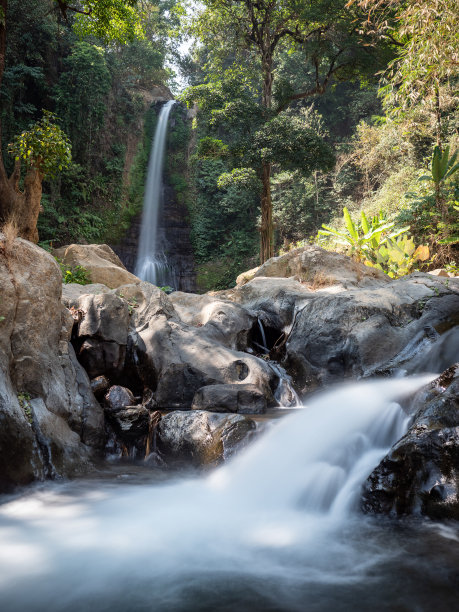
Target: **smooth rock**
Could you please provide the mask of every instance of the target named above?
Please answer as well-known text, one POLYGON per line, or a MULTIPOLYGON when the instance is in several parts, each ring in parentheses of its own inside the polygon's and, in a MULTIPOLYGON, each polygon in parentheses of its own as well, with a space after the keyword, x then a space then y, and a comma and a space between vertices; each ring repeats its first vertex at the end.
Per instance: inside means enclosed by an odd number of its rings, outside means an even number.
POLYGON ((267 406, 267 402, 266 398, 259 390, 256 386, 248 384, 229 384, 221 385, 211 385, 203 387, 197 391, 193 398, 192 407, 193 410, 207 410, 213 412, 223 412, 247 414, 256 414, 265 413, 267 406))
MULTIPOLYGON (((340 294, 317 293, 315 298, 308 300, 296 314, 286 345, 286 354, 283 365, 302 390, 307 391, 318 385, 328 384, 349 377, 366 376, 389 368, 393 360, 413 342, 424 337, 427 329, 432 329, 434 337, 456 324, 459 314, 459 283, 451 278, 449 283, 426 274, 417 274, 405 277, 371 290, 363 289, 353 289, 340 294)), ((414 352, 406 351, 406 359, 414 356, 414 352)))
POLYGON ((228 415, 195 410, 190 412, 172 412, 162 417, 158 427, 158 448, 167 461, 177 461, 201 467, 217 465, 229 457, 243 445, 249 441, 256 428, 255 422, 250 418, 239 415, 228 415))
POLYGON ((54 255, 60 259, 64 264, 72 267, 79 266, 85 268, 88 272, 92 283, 99 283, 111 288, 115 288, 125 284, 141 282, 136 276, 127 271, 121 261, 111 248, 107 245, 97 245, 99 244, 87 245, 74 244, 54 250, 54 255))
POLYGON ((345 255, 323 249, 315 245, 307 245, 307 246, 295 249, 281 256, 272 258, 253 271, 240 275, 237 279, 242 283, 257 277, 280 277, 284 278, 293 277, 307 283, 313 288, 318 288, 336 284, 340 285, 347 289, 353 287, 371 287, 390 282, 390 278, 380 271, 353 260, 345 255))
MULTIPOLYGON (((5 318, 0 322, 0 362, 1 366, 0 389, 0 417, 4 438, 0 447, 0 463, 3 467, 0 486, 10 487, 36 479, 41 479, 46 475, 39 451, 37 436, 17 398, 29 398, 43 401, 46 411, 62 419, 69 427, 64 436, 68 434, 70 446, 75 434, 92 450, 99 452, 103 444, 103 412, 92 393, 87 375, 75 358, 73 349, 68 341, 72 332, 73 322, 68 311, 61 305, 62 278, 60 268, 52 256, 36 245, 19 238, 7 245, 0 233, 0 280, 1 294, 0 315, 5 318), (13 445, 20 449, 21 456, 14 450, 13 445)), ((70 460, 63 463, 63 477, 73 470, 70 460)))

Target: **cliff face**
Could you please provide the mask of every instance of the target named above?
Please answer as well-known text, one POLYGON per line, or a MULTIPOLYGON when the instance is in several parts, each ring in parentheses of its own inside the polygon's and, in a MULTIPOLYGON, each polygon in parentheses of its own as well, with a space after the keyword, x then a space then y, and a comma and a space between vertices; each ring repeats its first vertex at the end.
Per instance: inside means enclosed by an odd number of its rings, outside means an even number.
MULTIPOLYGON (((164 253, 169 267, 173 270, 169 279, 164 280, 164 284, 169 284, 178 290, 188 292, 196 292, 196 277, 194 257, 190 237, 190 231, 187 208, 173 184, 174 170, 176 175, 185 169, 187 146, 185 131, 179 135, 175 134, 172 144, 170 141, 166 154, 163 179, 164 183, 162 206, 158 222, 158 251, 164 253)), ((138 244, 142 219, 142 212, 134 217, 129 228, 121 242, 113 248, 129 271, 134 272, 136 261, 138 244)), ((169 120, 169 129, 173 131, 177 124, 184 125, 188 120, 186 110, 178 103, 172 110, 169 120)), ((168 98, 157 97, 152 101, 158 113, 161 106, 168 98)))

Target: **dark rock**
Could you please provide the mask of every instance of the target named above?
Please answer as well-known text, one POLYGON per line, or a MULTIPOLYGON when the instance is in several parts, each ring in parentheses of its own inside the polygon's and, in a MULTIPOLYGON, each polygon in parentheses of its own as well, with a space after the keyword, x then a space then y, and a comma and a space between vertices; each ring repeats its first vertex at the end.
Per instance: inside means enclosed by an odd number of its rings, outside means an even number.
POLYGON ((211 385, 203 387, 197 391, 193 399, 192 406, 192 410, 205 410, 213 412, 223 412, 250 414, 265 413, 267 405, 266 398, 255 385, 247 384, 221 384, 219 385, 211 385))
POLYGON ((87 338, 82 344, 78 353, 78 359, 88 374, 90 378, 106 375, 110 378, 116 378, 120 376, 123 370, 126 351, 126 347, 115 342, 104 341, 97 338, 87 338))
POLYGON ((110 388, 108 392, 105 396, 105 400, 107 404, 107 410, 111 413, 116 413, 124 409, 129 406, 133 406, 137 403, 133 394, 128 388, 117 385, 115 385, 110 388))
POLYGON ((413 424, 405 435, 398 441, 365 482, 363 490, 362 507, 365 512, 381 513, 394 515, 421 514, 434 518, 448 518, 459 519, 459 364, 450 368, 418 394, 414 404, 418 409, 415 415, 413 424))
POLYGON ((174 411, 162 417, 158 427, 158 449, 167 461, 183 462, 200 467, 217 465, 229 457, 244 444, 249 441, 256 428, 255 422, 250 418, 239 415, 229 415, 199 411, 184 412, 180 411, 174 411))
POLYGON ((108 389, 110 385, 109 380, 104 376, 102 375, 95 378, 90 381, 91 389, 95 396, 100 396, 108 389))
POLYGON ((214 383, 205 373, 187 364, 178 363, 171 363, 163 372, 159 380, 157 389, 155 395, 155 401, 158 408, 162 409, 185 410, 190 410, 193 399, 197 390, 204 385, 214 383))
POLYGON ((142 406, 137 406, 123 409, 117 411, 111 415, 117 432, 120 437, 128 440, 137 441, 139 438, 147 436, 149 432, 150 414, 148 410, 142 406))

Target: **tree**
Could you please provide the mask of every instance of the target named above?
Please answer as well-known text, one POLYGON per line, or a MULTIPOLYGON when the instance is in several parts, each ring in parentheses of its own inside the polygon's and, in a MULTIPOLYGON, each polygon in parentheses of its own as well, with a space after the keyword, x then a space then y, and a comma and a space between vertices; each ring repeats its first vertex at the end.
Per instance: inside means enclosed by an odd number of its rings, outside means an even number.
MULTIPOLYGON (((207 46, 216 62, 216 73, 222 70, 231 72, 235 64, 253 66, 261 83, 259 103, 261 117, 266 126, 259 134, 259 145, 264 139, 289 139, 285 129, 289 129, 287 115, 281 120, 275 119, 292 103, 324 92, 334 78, 350 78, 362 69, 362 58, 366 60, 367 65, 374 66, 375 49, 363 44, 365 37, 360 31, 356 8, 348 9, 342 0, 320 0, 313 2, 305 2, 298 0, 204 0, 204 9, 195 21, 194 31, 207 46), (279 52, 299 53, 308 67, 306 79, 292 87, 274 87, 279 79, 276 73, 276 62, 279 52), (233 47, 237 56, 228 67, 229 45, 233 47)), ((274 154, 261 155, 260 177, 262 182, 261 204, 260 257, 262 262, 273 256, 273 223, 272 219, 271 180, 273 162, 279 161, 274 154)), ((297 133, 293 139, 300 146, 297 133)), ((296 150, 297 155, 301 147, 296 150)))
MULTIPOLYGON (((3 158, 3 153, 0 146, 0 224, 13 219, 18 225, 19 235, 34 241, 38 240, 36 220, 40 206, 43 179, 57 163, 61 154, 62 158, 57 167, 65 167, 68 157, 64 150, 69 146, 66 137, 53 122, 50 116, 45 114, 43 119, 34 125, 30 131, 21 135, 13 146, 17 158, 12 175, 8 178, 3 158), (23 191, 20 190, 20 165, 21 157, 27 166, 23 191), (22 143, 29 143, 28 148, 23 148, 22 143), (61 147, 61 153, 56 153, 61 147)), ((76 28, 79 34, 88 33, 99 36, 106 40, 117 40, 123 43, 140 33, 139 16, 134 10, 137 0, 81 0, 76 2, 61 0, 50 0, 50 8, 54 4, 64 18, 68 18, 70 12, 76 16, 76 28)), ((0 87, 4 76, 8 23, 8 0, 0 0, 0 87)), ((0 125, 0 143, 1 141, 1 123, 0 125)))
POLYGON ((425 109, 433 116, 436 143, 441 149, 443 137, 442 115, 445 108, 457 108, 458 97, 457 87, 459 56, 459 13, 456 0, 407 0, 403 2, 396 0, 359 0, 359 4, 366 12, 365 28, 381 38, 389 38, 396 46, 398 50, 397 57, 390 63, 385 76, 388 84, 381 90, 385 97, 386 107, 398 117, 425 109))

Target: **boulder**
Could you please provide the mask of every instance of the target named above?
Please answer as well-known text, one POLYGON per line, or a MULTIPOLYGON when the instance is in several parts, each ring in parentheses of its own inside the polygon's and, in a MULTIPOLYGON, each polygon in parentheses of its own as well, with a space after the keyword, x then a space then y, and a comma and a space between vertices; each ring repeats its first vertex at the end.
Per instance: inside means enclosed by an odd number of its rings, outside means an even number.
POLYGON ((138 278, 126 270, 120 259, 108 245, 86 245, 73 244, 55 250, 54 255, 60 259, 64 264, 70 267, 80 266, 86 269, 88 272, 92 283, 99 283, 111 288, 115 288, 127 284, 141 282, 138 278))
POLYGON ((116 432, 120 437, 122 439, 130 441, 138 441, 139 439, 149 434, 150 413, 144 406, 134 406, 111 413, 112 422, 114 423, 116 432))
MULTIPOLYGON (((76 435, 89 450, 100 451, 103 444, 103 412, 92 393, 87 375, 76 359, 69 341, 74 319, 61 304, 61 270, 51 255, 32 243, 19 239, 8 244, 0 234, 0 284, 1 290, 0 315, 4 317, 0 323, 0 362, 1 366, 0 389, 0 416, 4 437, 0 450, 0 463, 3 467, 1 480, 7 487, 46 475, 39 451, 38 432, 34 430, 25 411, 18 399, 37 400, 38 410, 43 415, 42 406, 38 400, 42 401, 47 412, 58 417, 68 425, 68 429, 59 428, 59 445, 67 435, 71 447, 76 435), (22 461, 14 449, 13 444, 21 451, 22 461)), ((62 477, 70 474, 72 460, 62 462, 62 477)), ((81 445, 77 447, 82 453, 81 467, 86 461, 86 453, 81 445)))
POLYGON ((124 409, 129 406, 133 406, 136 404, 136 400, 133 394, 128 388, 117 385, 113 385, 105 396, 105 398, 107 409, 110 413, 116 413, 124 409))
POLYGON ((418 407, 413 423, 406 434, 396 443, 368 478, 363 487, 362 508, 366 513, 379 513, 397 516, 415 514, 422 514, 435 519, 442 518, 459 519, 459 363, 447 370, 418 395, 415 403, 418 407))
POLYGON ((28 401, 27 410, 30 410, 30 419, 36 438, 43 464, 45 477, 49 478, 70 477, 82 474, 91 469, 90 455, 89 448, 81 442, 80 436, 76 432, 72 431, 66 421, 60 417, 48 411, 43 400, 39 397, 28 401))
POLYGON ((242 284, 258 277, 272 277, 283 278, 294 277, 298 280, 308 283, 313 289, 334 285, 339 285, 346 289, 353 287, 375 287, 390 281, 389 277, 379 270, 371 268, 353 260, 345 255, 323 249, 315 245, 307 245, 307 246, 295 249, 281 256, 271 258, 259 267, 243 274, 238 277, 237 281, 242 284))
POLYGON ((305 284, 293 278, 276 278, 258 277, 245 284, 232 289, 220 292, 214 296, 214 299, 226 299, 235 302, 263 321, 264 325, 278 329, 280 333, 291 325, 296 311, 301 308, 304 303, 315 297, 315 293, 305 284))
POLYGON ((162 417, 159 423, 157 441, 158 449, 168 462, 183 462, 200 467, 217 465, 229 457, 244 444, 248 442, 255 431, 256 425, 252 419, 239 415, 228 415, 197 410, 189 412, 172 412, 162 417))
POLYGON ((347 377, 367 376, 390 369, 391 361, 404 351, 406 361, 414 356, 410 343, 417 342, 430 335, 434 339, 442 332, 457 323, 459 308, 459 283, 452 279, 446 282, 426 274, 415 274, 374 289, 354 289, 341 293, 318 292, 314 298, 307 301, 296 314, 286 345, 286 353, 283 364, 301 390, 307 391, 318 385, 328 384, 347 377))
POLYGON ((124 364, 130 319, 129 307, 125 300, 113 292, 97 294, 83 294, 72 304, 73 312, 78 312, 76 335, 76 342, 79 360, 92 379, 105 374, 110 378, 119 376, 123 370, 124 364))
POLYGON ((105 391, 107 391, 110 386, 109 380, 104 376, 97 376, 90 381, 91 389, 95 396, 98 397, 102 396, 105 391))
POLYGON ((192 407, 193 410, 205 410, 213 412, 249 414, 256 414, 265 413, 267 406, 266 397, 262 394, 256 386, 248 384, 218 384, 203 387, 197 391, 193 398, 192 407))
POLYGON ((249 333, 255 321, 255 316, 239 304, 207 294, 201 295, 179 292, 175 292, 170 295, 170 299, 177 314, 183 323, 196 327, 203 327, 206 334, 229 348, 237 350, 244 350, 247 346, 249 333))

